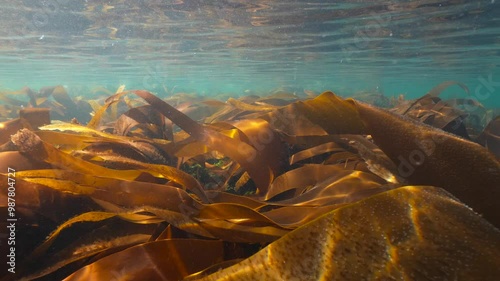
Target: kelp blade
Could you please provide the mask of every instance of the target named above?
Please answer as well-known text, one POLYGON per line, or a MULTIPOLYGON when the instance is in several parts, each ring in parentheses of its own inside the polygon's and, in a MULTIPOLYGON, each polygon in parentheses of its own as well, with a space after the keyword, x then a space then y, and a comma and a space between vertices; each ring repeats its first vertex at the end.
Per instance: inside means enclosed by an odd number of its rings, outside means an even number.
POLYGON ((233 266, 198 280, 208 281, 236 280, 240 281, 251 280, 448 280, 500 280, 500 232, 490 224, 468 208, 454 199, 445 191, 439 188, 420 186, 406 186, 374 196, 331 212, 304 226, 286 235, 251 257, 233 266))
POLYGON ((355 102, 356 106, 365 125, 376 143, 396 165, 400 176, 408 180, 409 184, 420 185, 429 185, 442 187, 479 213, 496 226, 500 228, 500 206, 498 202, 500 195, 500 162, 486 149, 479 145, 432 127, 366 104, 355 102))
POLYGON ((88 280, 163 280, 167 281, 180 280, 188 274, 205 268, 222 261, 223 255, 223 246, 220 241, 216 241, 188 239, 174 239, 172 240, 162 240, 135 246, 125 250, 106 257, 79 270, 70 276, 64 279, 65 281, 88 280))

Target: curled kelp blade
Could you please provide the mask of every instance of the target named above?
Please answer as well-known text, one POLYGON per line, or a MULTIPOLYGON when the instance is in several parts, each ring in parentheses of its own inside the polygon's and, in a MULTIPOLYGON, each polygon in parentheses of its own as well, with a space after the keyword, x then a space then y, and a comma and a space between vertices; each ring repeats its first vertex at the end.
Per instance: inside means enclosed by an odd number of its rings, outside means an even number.
MULTIPOLYGON (((87 259, 102 255, 105 256, 148 241, 150 235, 146 234, 133 234, 120 237, 112 238, 107 238, 107 240, 95 242, 87 245, 83 245, 79 248, 68 247, 61 252, 55 255, 51 255, 49 259, 45 259, 43 262, 51 265, 35 273, 19 279, 17 279, 18 281, 25 280, 35 280, 39 278, 58 280, 72 273, 73 268, 78 267, 85 266, 87 259)), ((94 236, 94 242, 96 237, 94 236)))
POLYGON ((25 128, 36 129, 40 126, 51 123, 50 122, 49 108, 29 108, 25 109, 21 109, 19 113, 21 117, 3 122, 0 122, 0 144, 4 144, 9 140, 11 135, 15 134, 19 130, 25 128))
POLYGON ((469 94, 469 90, 467 86, 463 83, 456 81, 445 81, 432 88, 429 92, 418 99, 400 105, 390 110, 393 112, 402 115, 404 115, 414 108, 415 105, 419 105, 422 101, 427 102, 434 98, 438 98, 441 93, 446 89, 451 86, 456 85, 460 87, 464 90, 466 94, 469 94))
POLYGON ((116 106, 119 101, 121 100, 120 98, 128 92, 124 92, 125 86, 121 85, 117 90, 115 94, 106 100, 106 102, 103 106, 99 107, 90 121, 88 122, 87 127, 94 129, 98 127, 107 109, 111 106, 116 106))
MULTIPOLYGON (((85 195, 99 204, 101 208, 94 208, 99 210, 103 209, 109 212, 124 213, 133 210, 137 212, 148 212, 187 232, 209 237, 214 237, 188 216, 199 213, 201 206, 196 200, 185 191, 174 186, 157 184, 146 182, 129 181, 76 173, 71 171, 54 169, 52 170, 36 170, 19 172, 20 183, 31 183, 40 190, 44 190, 57 199, 59 194, 85 195)), ((40 195, 34 194, 38 200, 47 200, 40 195)), ((54 200, 56 202, 49 202, 55 205, 65 203, 54 200)), ((42 208, 49 208, 44 203, 42 208)), ((35 206, 28 206, 38 211, 35 206)), ((54 220, 62 223, 60 219, 54 220)))
POLYGON ((219 241, 192 239, 168 239, 147 243, 135 246, 109 256, 103 258, 89 265, 82 268, 71 275, 64 279, 65 281, 80 280, 163 280, 168 281, 180 280, 189 275, 223 261, 224 255, 223 243, 219 241))
POLYGON ((74 272, 76 268, 80 268, 95 260, 133 246, 147 242, 156 228, 156 224, 141 224, 133 223, 117 219, 112 219, 102 222, 89 223, 81 222, 76 226, 66 230, 50 249, 50 251, 29 264, 20 264, 20 268, 29 268, 30 272, 35 272, 16 280, 31 280, 42 277, 47 280, 60 280, 65 277, 74 272))
POLYGON ((328 176, 324 177, 324 174, 315 180, 321 180, 305 189, 299 187, 300 192, 291 198, 282 200, 272 200, 274 204, 289 206, 319 206, 335 205, 354 202, 395 187, 391 184, 386 184, 385 180, 369 172, 347 169, 343 169, 343 165, 336 165, 337 171, 328 176))
POLYGON ((495 280, 500 278, 500 234, 498 230, 440 188, 419 186, 406 186, 374 196, 331 212, 277 240, 251 257, 235 265, 200 279, 204 281, 215 280, 361 280, 371 279, 380 280, 400 279, 423 280, 447 280, 451 277, 460 280, 495 280))
POLYGON ((131 221, 135 223, 144 224, 153 224, 161 222, 163 220, 155 216, 149 215, 144 215, 136 213, 123 213, 119 214, 107 212, 99 212, 95 211, 81 214, 69 220, 58 226, 58 228, 52 232, 45 242, 39 246, 33 251, 28 259, 33 259, 39 257, 46 252, 49 247, 53 244, 55 240, 61 232, 63 230, 70 227, 76 223, 85 222, 97 222, 110 219, 114 217, 118 217, 122 219, 131 221))
POLYGON ((209 147, 222 153, 233 159, 246 169, 261 192, 265 192, 274 177, 271 169, 266 161, 262 152, 246 143, 226 136, 216 131, 207 128, 199 124, 168 104, 147 91, 136 90, 132 92, 145 100, 161 113, 197 140, 204 143, 209 147))
POLYGON ((114 134, 125 136, 125 135, 132 136, 134 135, 142 137, 164 139, 172 140, 173 138, 171 128, 166 125, 164 117, 159 112, 155 110, 149 105, 142 106, 136 107, 130 109, 118 118, 114 126, 114 134))
POLYGON ((320 135, 350 133, 355 134, 363 133, 363 126, 355 108, 353 105, 337 96, 331 92, 324 92, 319 96, 310 100, 296 102, 261 116, 262 118, 266 120, 276 129, 290 135, 297 136, 320 135))
MULTIPOLYGON (((312 100, 305 101, 292 112, 297 116, 302 115, 315 122, 328 133, 333 134, 341 133, 350 134, 371 134, 376 144, 396 164, 398 171, 398 175, 410 184, 432 185, 442 187, 456 196, 465 203, 469 205, 496 226, 500 226, 500 207, 497 203, 500 197, 500 162, 489 152, 484 147, 405 117, 353 100, 342 100, 329 91, 312 100), (324 109, 322 104, 329 105, 333 110, 324 109)), ((293 134, 293 130, 284 133, 293 134)), ((277 111, 286 110, 288 106, 277 111)))
POLYGON ((283 228, 278 223, 271 220, 264 215, 247 207, 241 205, 226 203, 215 203, 204 206, 193 218, 204 228, 216 237, 225 241, 254 243, 257 242, 269 242, 273 241, 287 233, 290 229, 283 228))
POLYGON ((497 157, 497 159, 500 159, 500 116, 498 116, 490 122, 479 136, 477 142, 485 147, 497 157))
POLYGON ((186 173, 180 170, 170 166, 149 164, 143 163, 143 167, 150 170, 149 172, 143 169, 139 170, 117 170, 111 169, 86 161, 63 152, 51 145, 42 141, 34 132, 24 129, 11 137, 11 141, 18 147, 20 152, 31 155, 34 159, 52 164, 55 167, 60 167, 64 169, 70 169, 83 174, 100 175, 106 175, 120 179, 127 180, 135 180, 145 172, 151 175, 156 176, 160 175, 182 184, 185 187, 189 189, 193 188, 193 192, 197 194, 202 201, 209 202, 199 183, 192 177, 186 173))

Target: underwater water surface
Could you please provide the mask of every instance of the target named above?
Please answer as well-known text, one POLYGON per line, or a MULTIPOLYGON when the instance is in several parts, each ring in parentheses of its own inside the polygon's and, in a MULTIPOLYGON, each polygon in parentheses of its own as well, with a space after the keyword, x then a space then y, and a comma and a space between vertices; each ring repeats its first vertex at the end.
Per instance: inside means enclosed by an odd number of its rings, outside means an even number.
MULTIPOLYGON (((35 88, 49 85, 62 84, 70 87, 85 86, 105 86, 116 87, 123 83, 129 88, 145 89, 164 94, 180 91, 193 91, 207 95, 222 93, 240 94, 246 91, 269 91, 281 88, 300 93, 305 89, 316 91, 332 90, 347 95, 360 91, 377 91, 388 96, 406 94, 413 98, 419 96, 442 81, 455 80, 465 83, 473 90, 484 81, 500 81, 499 59, 499 4, 494 1, 231 1, 176 1, 172 0, 138 1, 76 1, 68 0, 26 1, 2 1, 0 39, 1 87, 12 89, 28 86, 35 88), (166 87, 169 93, 162 93, 166 87)), ((489 96, 487 103, 499 104, 497 93, 489 96)), ((497 82, 487 86, 488 92, 499 87, 497 82)))
POLYGON ((497 0, 480 1, 450 0, 385 1, 149 0, 0 0, 0 280, 336 280, 500 280, 500 11, 497 0))

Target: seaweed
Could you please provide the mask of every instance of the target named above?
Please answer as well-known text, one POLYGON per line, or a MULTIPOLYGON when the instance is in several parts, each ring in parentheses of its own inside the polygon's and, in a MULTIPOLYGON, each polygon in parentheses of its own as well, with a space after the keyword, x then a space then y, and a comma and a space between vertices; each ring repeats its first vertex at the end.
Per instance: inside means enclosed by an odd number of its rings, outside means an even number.
MULTIPOLYGON (((342 99, 330 91, 317 95, 309 91, 307 100, 280 90, 267 97, 252 95, 226 101, 208 100, 182 93, 163 100, 148 91, 119 89, 104 101, 89 101, 87 111, 94 110, 93 118, 86 125, 69 119, 64 110, 81 108, 61 86, 43 88, 38 92, 23 88, 19 93, 4 93, 0 97, 12 107, 19 106, 9 95, 28 96, 26 102, 36 106, 49 105, 51 112, 60 110, 66 122, 51 120, 46 109, 28 108, 17 118, 0 123, 0 166, 16 170, 16 210, 21 218, 17 240, 25 243, 17 249, 17 274, 3 276, 1 280, 105 280, 120 279, 143 280, 265 280, 372 279, 401 278, 424 279, 457 277, 461 279, 498 278, 500 211, 496 203, 499 199, 500 165, 498 158, 498 117, 489 121, 488 113, 480 104, 467 99, 443 101, 438 94, 445 88, 457 84, 466 90, 466 85, 447 80, 419 99, 402 103, 391 109, 382 109, 354 99, 342 99), (467 111, 471 104, 479 110, 467 111)), ((8 173, 0 173, 2 187, 8 182, 8 173)), ((0 198, 8 197, 8 188, 1 188, 0 198)), ((0 208, 6 213, 7 203, 0 203, 0 208)))

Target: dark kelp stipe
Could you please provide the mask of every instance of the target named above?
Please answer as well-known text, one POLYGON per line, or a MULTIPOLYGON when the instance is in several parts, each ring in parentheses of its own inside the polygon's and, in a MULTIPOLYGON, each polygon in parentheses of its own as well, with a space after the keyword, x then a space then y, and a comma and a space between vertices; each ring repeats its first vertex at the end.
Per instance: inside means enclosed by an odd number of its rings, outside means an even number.
MULTIPOLYGON (((144 90, 126 91, 121 87, 102 104, 72 100, 63 87, 47 87, 37 93, 25 90, 33 108, 25 108, 19 118, 0 123, 0 165, 5 172, 8 167, 16 169, 16 215, 21 218, 16 225, 16 274, 4 274, 0 280, 322 280, 398 279, 419 280, 500 280, 500 190, 500 165, 498 159, 498 119, 484 120, 485 108, 466 99, 446 101, 439 98, 440 91, 455 84, 468 91, 464 84, 447 80, 419 99, 401 102, 386 110, 352 99, 343 99, 330 92, 302 100, 295 95, 279 92, 267 97, 247 96, 222 102, 183 94, 163 100, 144 90), (51 122, 47 110, 36 107, 45 105, 64 119, 66 113, 92 107, 95 113, 86 126, 73 119, 71 123, 51 122), (471 113, 464 111, 471 104, 480 110, 471 113), (471 116, 485 124, 470 122, 471 116)), ((7 173, 1 172, 0 207, 3 215, 7 213, 7 173)), ((2 99, 14 107, 24 104, 2 93, 2 99)), ((6 230, 5 217, 0 226, 6 230)))

